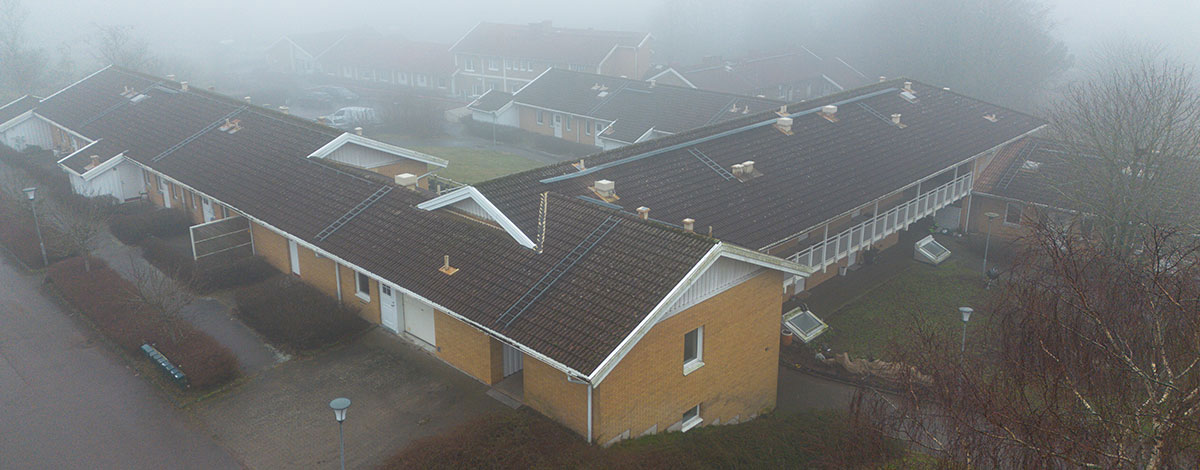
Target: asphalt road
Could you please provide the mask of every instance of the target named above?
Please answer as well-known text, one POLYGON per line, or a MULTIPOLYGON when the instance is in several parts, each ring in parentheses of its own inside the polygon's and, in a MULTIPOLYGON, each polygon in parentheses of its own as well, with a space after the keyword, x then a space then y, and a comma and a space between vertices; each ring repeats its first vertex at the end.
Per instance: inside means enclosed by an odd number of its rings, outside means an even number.
POLYGON ((172 406, 159 391, 124 364, 123 360, 99 340, 98 334, 67 312, 41 287, 41 276, 15 271, 9 255, 0 255, 0 469, 21 468, 199 468, 212 469, 241 468, 241 464, 209 437, 188 415, 172 406))

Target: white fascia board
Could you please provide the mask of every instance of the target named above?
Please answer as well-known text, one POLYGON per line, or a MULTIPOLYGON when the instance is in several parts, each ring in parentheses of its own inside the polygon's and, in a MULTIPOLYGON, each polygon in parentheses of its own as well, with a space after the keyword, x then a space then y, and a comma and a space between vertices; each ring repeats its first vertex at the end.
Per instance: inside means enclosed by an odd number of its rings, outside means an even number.
POLYGON ((512 103, 537 110, 567 115, 585 119, 589 119, 601 121, 607 121, 607 119, 598 117, 558 110, 530 104, 516 101, 515 98, 512 103))
POLYGON ((599 74, 599 70, 602 68, 604 63, 615 53, 617 49, 624 47, 628 47, 636 50, 635 47, 628 46, 614 45, 604 57, 597 65, 597 74, 599 74))
POLYGON ((344 133, 312 153, 308 158, 319 158, 323 159, 346 144, 359 145, 410 160, 422 162, 443 168, 447 167, 449 162, 443 159, 408 149, 378 141, 351 133, 344 133))
POLYGON ((29 110, 11 119, 0 124, 0 132, 3 132, 24 122, 34 116, 34 110, 29 110))
POLYGON ((820 75, 824 80, 828 82, 834 86, 840 91, 844 91, 846 89, 842 85, 838 83, 831 78, 824 74, 820 75))
POLYGON ((110 64, 96 71, 58 91, 41 100, 43 102, 52 98, 58 94, 71 88, 78 84, 83 82, 102 72, 107 70, 114 66, 110 64))
POLYGON ((466 186, 419 204, 418 209, 430 211, 442 208, 467 199, 471 199, 476 203, 519 244, 530 249, 535 249, 537 245, 503 213, 473 186, 466 186))
POLYGON ((633 142, 635 143, 642 142, 653 137, 648 137, 656 131, 653 126, 648 129, 633 142))
POLYGON ((95 141, 88 144, 56 161, 56 163, 61 164, 66 160, 82 152, 104 139, 99 139, 95 141))
POLYGON ((451 46, 448 51, 452 53, 457 53, 460 52, 455 50, 462 41, 469 36, 475 32, 483 23, 483 21, 480 21, 465 34, 457 40, 451 46))
POLYGON ((857 74, 862 78, 867 79, 868 77, 863 73, 839 57, 835 57, 836 60, 857 74))
POLYGON ((651 77, 646 81, 652 80, 656 80, 662 76, 668 74, 668 73, 674 75, 682 81, 689 87, 693 89, 699 89, 691 82, 679 72, 672 67, 668 67, 668 68, 661 72, 651 77))
POLYGON ((820 61, 823 61, 824 59, 805 46, 800 44, 800 48, 806 52, 814 58, 820 61))
POLYGON ((114 167, 126 160, 126 158, 123 152, 113 157, 79 176, 83 177, 86 181, 90 181, 99 176, 109 169, 114 167))
POLYGON ((251 221, 312 251, 337 263, 368 275, 377 280, 382 280, 396 290, 427 304, 451 317, 470 325, 504 342, 530 356, 572 377, 587 379, 585 374, 551 358, 500 333, 495 330, 455 312, 448 308, 368 270, 300 238, 278 228, 217 198, 196 189, 146 165, 133 159, 127 160, 147 171, 164 178, 184 188, 209 199, 213 202, 230 207, 237 213, 251 221))
POLYGON ((649 40, 653 39, 653 35, 651 33, 647 33, 639 43, 636 47, 639 48, 643 47, 649 40))
POLYGON ((709 251, 656 306, 594 371, 588 379, 593 386, 598 386, 616 366, 665 314, 669 312, 671 306, 720 258, 728 258, 800 276, 807 277, 813 271, 798 264, 743 248, 727 244, 719 241, 709 251))

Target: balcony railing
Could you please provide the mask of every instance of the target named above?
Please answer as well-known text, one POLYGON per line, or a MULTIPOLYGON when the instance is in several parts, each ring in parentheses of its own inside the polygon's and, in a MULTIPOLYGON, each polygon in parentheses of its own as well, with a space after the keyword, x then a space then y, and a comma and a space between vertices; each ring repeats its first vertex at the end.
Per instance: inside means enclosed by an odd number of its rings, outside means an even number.
POLYGON ((823 240, 789 257, 791 261, 810 267, 815 270, 822 270, 842 259, 902 229, 907 229, 910 224, 930 215, 969 194, 972 189, 972 175, 968 173, 887 210, 867 220, 836 234, 830 234, 823 240))

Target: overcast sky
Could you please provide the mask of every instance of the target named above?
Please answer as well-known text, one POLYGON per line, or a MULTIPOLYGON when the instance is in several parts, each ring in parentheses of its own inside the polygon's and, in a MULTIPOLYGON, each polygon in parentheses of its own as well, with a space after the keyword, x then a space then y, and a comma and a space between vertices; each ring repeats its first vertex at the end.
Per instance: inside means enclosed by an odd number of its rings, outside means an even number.
MULTIPOLYGON (((410 38, 452 42, 480 20, 526 23, 550 18, 560 25, 617 29, 648 30, 652 15, 661 11, 663 0, 616 0, 568 2, 544 0, 398 1, 376 0, 346 0, 337 2, 310 0, 209 0, 181 2, 166 0, 25 0, 26 7, 32 10, 31 24, 50 47, 81 38, 93 23, 136 25, 138 33, 151 40, 156 51, 169 54, 194 49, 188 44, 231 39, 248 46, 271 41, 285 33, 368 25, 387 31, 400 31, 410 38)), ((1128 38, 1144 39, 1168 43, 1176 53, 1195 61, 1200 58, 1200 0, 1055 0, 1047 2, 1059 25, 1059 31, 1077 55, 1098 41, 1128 38)), ((737 0, 749 4, 753 0, 737 0)))

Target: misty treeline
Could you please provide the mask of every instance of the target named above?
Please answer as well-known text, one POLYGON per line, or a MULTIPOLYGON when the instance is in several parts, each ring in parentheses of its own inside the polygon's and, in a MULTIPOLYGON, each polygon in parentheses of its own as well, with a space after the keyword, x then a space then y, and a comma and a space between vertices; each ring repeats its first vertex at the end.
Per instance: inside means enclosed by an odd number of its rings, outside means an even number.
POLYGON ((970 96, 1032 112, 1074 61, 1062 40, 1056 37, 1046 4, 1036 0, 931 0, 898 2, 891 0, 865 0, 854 2, 839 0, 764 0, 752 2, 729 2, 718 0, 666 0, 652 22, 661 60, 689 64, 705 56, 719 54, 729 59, 744 54, 768 54, 804 45, 820 55, 836 55, 870 76, 904 76, 959 91, 970 96))
POLYGON ((1054 107, 1048 137, 1065 144, 1065 161, 1072 170, 1067 178, 1042 177, 1075 210, 1065 219, 1043 208, 1025 219, 1030 233, 1017 241, 1017 254, 1004 262, 1006 272, 990 300, 970 322, 970 339, 960 350, 957 335, 917 328, 892 346, 903 362, 926 375, 904 379, 900 397, 864 392, 856 404, 855 415, 885 434, 901 437, 934 456, 945 468, 1194 468, 1200 457, 1200 231, 1196 216, 1200 201, 1200 93, 1195 72, 1149 47, 1122 47, 1109 50, 1083 80, 1070 84, 1054 107))
POLYGON ((129 25, 91 24, 82 39, 76 42, 65 42, 52 47, 34 41, 32 36, 29 5, 22 0, 0 0, 0 92, 0 97, 6 100, 28 94, 43 94, 55 91, 80 78, 81 74, 92 71, 100 66, 111 64, 142 72, 159 72, 160 60, 153 54, 147 41, 138 35, 135 28, 129 25))

